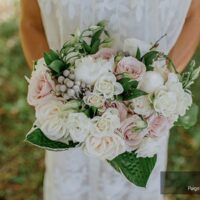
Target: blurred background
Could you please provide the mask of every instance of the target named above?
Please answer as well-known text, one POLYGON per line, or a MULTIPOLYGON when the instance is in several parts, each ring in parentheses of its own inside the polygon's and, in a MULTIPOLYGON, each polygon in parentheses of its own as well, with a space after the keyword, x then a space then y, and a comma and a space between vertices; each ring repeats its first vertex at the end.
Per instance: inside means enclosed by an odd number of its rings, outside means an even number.
MULTIPOLYGON (((34 113, 31 107, 27 104, 26 100, 27 84, 24 78, 25 75, 29 77, 31 72, 26 63, 22 52, 18 30, 19 18, 19 0, 0 0, 0 200, 42 200, 42 186, 44 170, 44 151, 37 148, 37 149, 24 142, 24 137, 34 121, 34 113)), ((169 149, 168 170, 173 171, 200 171, 200 115, 197 125, 191 129, 185 130, 182 128, 174 128, 171 132, 169 144, 169 149)), ((192 88, 194 96, 194 102, 200 106, 200 78, 192 88)), ((168 195, 167 198, 171 200, 183 200, 200 199, 200 196, 178 195, 168 195)), ((199 66, 200 64, 200 47, 194 56, 194 58, 199 66)))

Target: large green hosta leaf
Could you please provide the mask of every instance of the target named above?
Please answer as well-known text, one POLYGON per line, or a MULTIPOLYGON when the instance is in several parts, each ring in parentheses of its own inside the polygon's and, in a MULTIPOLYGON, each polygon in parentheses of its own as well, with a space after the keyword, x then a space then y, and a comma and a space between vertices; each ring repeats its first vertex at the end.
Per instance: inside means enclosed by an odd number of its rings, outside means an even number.
POLYGON ((70 148, 76 147, 78 144, 71 141, 70 140, 68 144, 61 142, 57 141, 53 141, 46 137, 40 129, 36 127, 37 128, 33 128, 26 136, 26 141, 27 141, 32 144, 41 148, 53 151, 61 151, 66 150, 70 148))
POLYGON ((156 156, 149 158, 137 158, 135 153, 133 152, 126 152, 122 154, 110 161, 108 161, 116 170, 124 175, 129 181, 138 186, 142 187, 146 187, 147 182, 152 171, 154 167, 156 162, 157 156, 156 156))

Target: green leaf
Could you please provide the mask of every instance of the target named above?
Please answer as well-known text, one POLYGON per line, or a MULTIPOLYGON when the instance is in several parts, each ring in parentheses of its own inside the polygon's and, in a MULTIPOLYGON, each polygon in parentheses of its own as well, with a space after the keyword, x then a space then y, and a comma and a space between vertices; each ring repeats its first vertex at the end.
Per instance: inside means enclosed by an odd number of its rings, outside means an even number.
POLYGON ((58 74, 60 74, 66 67, 64 62, 60 60, 55 60, 49 65, 48 66, 50 69, 58 74))
POLYGON ((123 92, 122 95, 120 95, 124 101, 133 99, 144 95, 147 95, 147 93, 138 89, 133 89, 126 92, 123 92))
POLYGON ((52 64, 50 63, 59 58, 58 54, 54 51, 52 50, 49 51, 49 52, 45 52, 43 56, 45 61, 47 65, 52 64))
POLYGON ((138 81, 133 80, 127 77, 126 77, 124 78, 123 78, 118 81, 122 86, 124 88, 124 92, 121 94, 117 96, 116 95, 116 100, 130 100, 136 98, 140 96, 146 95, 147 93, 138 89, 137 90, 138 82, 138 81))
POLYGON ((100 41, 101 40, 97 39, 92 46, 91 51, 91 52, 89 53, 94 54, 99 50, 100 42, 100 41))
POLYGON ((141 60, 141 53, 139 48, 137 48, 136 57, 136 59, 141 60))
POLYGON ((179 118, 177 122, 176 121, 175 126, 181 126, 185 128, 186 129, 188 129, 192 127, 197 123, 198 119, 199 108, 196 104, 192 104, 192 105, 189 109, 184 116, 180 117, 179 118))
POLYGON ((124 90, 128 90, 132 88, 137 88, 138 84, 138 81, 136 81, 130 78, 126 77, 123 78, 117 81, 123 86, 124 90))
POLYGON ((137 158, 135 153, 133 152, 126 152, 122 154, 110 161, 108 161, 111 165, 113 167, 120 173, 121 173, 132 183, 138 186, 142 187, 146 187, 149 177, 155 165, 157 158, 156 154, 154 157, 148 158, 141 158, 143 157, 137 158))
POLYGON ((107 20, 101 20, 103 21, 99 21, 97 24, 97 26, 100 26, 104 28, 107 24, 108 23, 107 20))
POLYGON ((82 45, 84 49, 87 53, 90 53, 91 52, 91 48, 83 39, 82 45))
POLYGON ((103 28, 101 28, 101 29, 95 32, 92 37, 91 43, 91 47, 94 47, 92 46, 96 43, 95 42, 99 40, 100 43, 100 37, 103 31, 103 28))
POLYGON ((151 51, 147 53, 142 57, 142 59, 143 61, 146 66, 147 70, 148 71, 152 71, 153 69, 154 68, 150 65, 152 65, 154 60, 156 60, 157 57, 159 53, 158 51, 151 51))
POLYGON ((104 34, 108 37, 110 37, 109 32, 106 30, 104 30, 104 34))
POLYGON ((96 116, 98 109, 97 108, 93 106, 90 106, 83 111, 87 116, 87 117, 92 118, 95 116, 96 116))
POLYGON ((67 150, 67 149, 76 147, 79 143, 75 143, 71 141, 70 140, 68 144, 57 141, 55 141, 51 140, 44 135, 44 134, 39 128, 35 127, 36 128, 31 129, 29 133, 26 136, 26 141, 27 141, 32 144, 41 148, 53 151, 60 151, 67 150))

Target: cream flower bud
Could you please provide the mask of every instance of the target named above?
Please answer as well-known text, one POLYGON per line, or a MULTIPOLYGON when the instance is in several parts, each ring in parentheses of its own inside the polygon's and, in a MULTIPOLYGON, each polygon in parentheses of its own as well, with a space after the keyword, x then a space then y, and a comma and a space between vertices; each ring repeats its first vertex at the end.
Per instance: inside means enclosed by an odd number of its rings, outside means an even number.
POLYGON ((90 106, 95 106, 93 107, 99 108, 103 107, 105 102, 105 98, 101 95, 96 93, 88 93, 90 94, 86 95, 83 99, 85 103, 86 104, 90 106))

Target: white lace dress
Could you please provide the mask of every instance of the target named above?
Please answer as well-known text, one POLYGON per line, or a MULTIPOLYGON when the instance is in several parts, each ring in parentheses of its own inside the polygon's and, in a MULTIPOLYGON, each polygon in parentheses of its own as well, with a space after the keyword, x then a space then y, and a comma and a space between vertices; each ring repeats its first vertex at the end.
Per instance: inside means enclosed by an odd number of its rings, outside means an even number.
MULTIPOLYGON (((124 39, 134 37, 147 42, 154 42, 164 34, 167 33, 167 36, 160 43, 160 48, 166 53, 168 53, 176 41, 180 33, 186 17, 190 4, 191 0, 38 0, 48 41, 50 48, 59 49, 63 43, 67 40, 70 34, 74 32, 78 28, 82 29, 99 21, 105 19, 109 21, 108 29, 116 39, 115 45, 120 47, 124 39)), ((91 157, 85 156, 83 152, 79 149, 62 152, 46 152, 46 171, 44 185, 44 199, 47 200, 152 200, 150 199, 158 200, 164 198, 160 194, 160 171, 165 170, 167 157, 167 138, 163 139, 158 157, 158 161, 148 182, 147 189, 137 187, 131 184, 111 168, 108 164, 91 157)))

